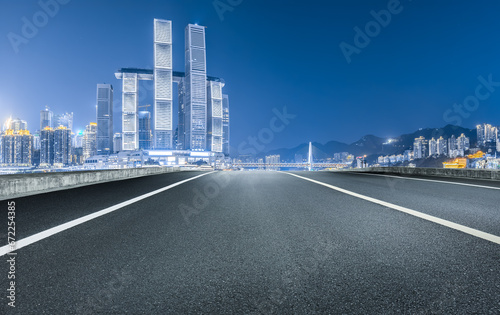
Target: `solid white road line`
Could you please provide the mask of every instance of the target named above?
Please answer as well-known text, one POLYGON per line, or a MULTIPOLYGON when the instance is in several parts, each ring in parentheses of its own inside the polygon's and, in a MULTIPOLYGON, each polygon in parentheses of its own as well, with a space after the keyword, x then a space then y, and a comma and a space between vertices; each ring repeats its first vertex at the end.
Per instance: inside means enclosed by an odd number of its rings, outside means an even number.
POLYGON ((500 245, 500 237, 495 235, 491 234, 459 224, 446 220, 442 219, 426 214, 407 208, 393 204, 387 202, 363 195, 350 191, 331 185, 305 177, 290 173, 284 171, 283 173, 300 178, 304 180, 312 182, 329 188, 364 200, 390 208, 398 211, 403 212, 422 219, 436 223, 449 228, 457 230, 462 232, 500 245))
POLYGON ((210 173, 203 174, 180 181, 157 190, 153 191, 118 204, 96 212, 82 217, 54 227, 17 241, 14 250, 8 245, 0 247, 0 256, 6 255, 8 253, 29 245, 76 226, 99 217, 115 211, 129 205, 163 192, 187 182, 215 172, 208 172, 210 173))
POLYGON ((500 187, 487 186, 463 183, 455 182, 451 182, 438 180, 426 179, 408 177, 380 174, 376 174, 360 172, 347 172, 350 174, 354 174, 369 175, 373 176, 390 177, 400 179, 401 179, 424 181, 442 183, 449 184, 467 186, 474 187, 491 189, 500 190, 500 187))

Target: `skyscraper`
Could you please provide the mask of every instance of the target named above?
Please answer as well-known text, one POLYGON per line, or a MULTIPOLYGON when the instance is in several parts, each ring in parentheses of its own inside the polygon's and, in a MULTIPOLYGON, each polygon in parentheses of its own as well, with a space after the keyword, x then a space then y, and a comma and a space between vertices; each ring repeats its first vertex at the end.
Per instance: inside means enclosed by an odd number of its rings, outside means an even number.
POLYGON ((122 80, 122 147, 113 149, 116 151, 129 150, 137 150, 139 147, 138 124, 138 110, 139 106, 138 102, 139 94, 139 80, 154 80, 154 71, 152 70, 132 68, 124 68, 115 73, 115 77, 122 80))
POLYGON ((467 137, 462 133, 457 139, 457 148, 458 150, 463 151, 469 150, 470 146, 470 141, 468 137, 467 137))
POLYGON ((184 85, 185 87, 184 77, 177 80, 178 86, 178 115, 177 138, 176 149, 181 150, 185 150, 185 90, 184 85))
POLYGON ((207 147, 206 139, 207 131, 207 121, 206 66, 205 27, 191 24, 185 28, 185 109, 184 117, 185 139, 185 149, 195 151, 205 151, 207 147))
POLYGON ((54 164, 54 133, 53 129, 48 126, 41 130, 40 137, 41 146, 40 153, 40 166, 49 166, 54 164))
POLYGON ((456 138, 453 134, 448 140, 448 152, 451 153, 451 151, 456 150, 457 148, 457 143, 456 138))
POLYGON ((421 137, 415 139, 414 144, 414 159, 420 159, 425 157, 426 155, 426 143, 425 138, 421 136, 421 137))
POLYGON ((173 65, 172 58, 172 21, 164 20, 154 19, 154 61, 155 65, 154 74, 155 89, 154 120, 154 130, 155 148, 160 149, 173 149, 173 127, 172 114, 173 106, 172 69, 173 65))
POLYGON ((498 130, 500 128, 497 128, 496 135, 496 151, 499 152, 500 152, 500 138, 498 130))
POLYGON ((208 102, 207 111, 207 141, 208 146, 207 150, 215 152, 222 152, 223 150, 222 140, 223 132, 223 108, 222 99, 223 101, 222 88, 223 84, 219 81, 207 81, 207 98, 208 102))
POLYGON ((5 133, 0 139, 0 147, 1 155, 0 164, 4 166, 32 166, 33 144, 33 138, 27 130, 20 130, 16 132, 12 129, 8 129, 5 133))
POLYGON ((445 139, 441 136, 437 141, 437 154, 440 155, 447 155, 447 140, 445 139))
POLYGON ((206 66, 205 27, 189 24, 185 30, 185 73, 173 71, 172 44, 172 22, 167 20, 154 19, 154 69, 122 68, 115 73, 116 78, 122 80, 122 147, 114 150, 136 150, 143 147, 139 139, 139 104, 138 99, 139 91, 138 80, 153 80, 155 95, 153 109, 151 113, 152 120, 152 134, 151 149, 175 149, 180 150, 225 152, 229 155, 229 109, 228 98, 221 93, 225 82, 221 79, 207 76, 206 66), (178 88, 178 126, 173 126, 173 106, 174 82, 178 88))
POLYGON ((9 119, 6 124, 7 128, 8 129, 13 130, 15 134, 16 133, 21 130, 28 130, 27 126, 27 122, 18 118, 16 119, 9 119))
POLYGON ((49 110, 49 109, 46 105, 45 109, 40 111, 40 130, 44 130, 45 127, 53 128, 53 112, 49 110))
POLYGON ((63 126, 58 126, 54 131, 54 165, 58 166, 62 166, 67 165, 71 162, 71 130, 63 126))
POLYGON ((73 112, 70 113, 66 112, 66 113, 55 115, 55 119, 54 120, 55 122, 53 127, 55 128, 61 126, 63 126, 72 131, 73 127, 73 112))
POLYGON ((96 113, 97 123, 97 154, 109 154, 113 152, 113 88, 111 84, 97 84, 97 109, 96 113))
POLYGON ((223 145, 223 153, 227 156, 231 155, 230 154, 230 128, 229 117, 230 119, 229 112, 229 101, 228 96, 227 94, 223 94, 223 145))
POLYGON ((33 135, 33 146, 35 150, 40 150, 41 143, 40 142, 40 132, 38 129, 33 135))
POLYGON ((437 142, 434 137, 429 142, 429 156, 436 155, 438 154, 438 147, 437 142))
POLYGON ((476 126, 477 130, 477 143, 479 146, 483 146, 488 142, 493 142, 496 140, 496 136, 497 128, 493 126, 490 124, 481 124, 483 125, 478 125, 476 126))
POLYGON ((97 154, 97 123, 90 122, 86 127, 83 138, 83 153, 84 159, 86 159, 92 156, 97 154))
POLYGON ((151 149, 152 136, 151 123, 151 113, 148 111, 141 111, 137 114, 139 114, 139 149, 147 150, 151 149))

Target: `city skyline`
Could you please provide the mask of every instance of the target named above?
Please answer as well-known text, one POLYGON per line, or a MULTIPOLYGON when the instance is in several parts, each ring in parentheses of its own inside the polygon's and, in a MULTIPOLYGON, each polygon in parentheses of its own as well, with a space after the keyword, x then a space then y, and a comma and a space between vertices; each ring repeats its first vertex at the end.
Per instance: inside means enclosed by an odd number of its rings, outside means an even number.
POLYGON ((500 183, 500 47, 493 35, 500 31, 500 1, 370 0, 313 0, 305 2, 278 0, 147 0, 25 0, 0 2, 2 66, 0 83, 0 199, 4 204, 4 241, 0 248, 6 266, 2 278, 4 313, 35 314, 393 314, 493 314, 498 312, 500 221, 498 210, 500 183))
MULTIPOLYGON (((420 128, 446 125, 445 116, 452 122, 470 128, 485 121, 497 125, 498 107, 499 96, 493 91, 486 100, 481 100, 477 109, 458 115, 453 104, 461 104, 470 95, 474 95, 476 86, 485 81, 496 82, 500 70, 497 64, 498 47, 485 44, 481 35, 488 25, 490 31, 500 27, 491 14, 491 6, 477 5, 470 10, 465 4, 456 4, 453 19, 465 18, 466 22, 477 22, 464 31, 464 26, 457 26, 456 30, 437 23, 441 5, 423 1, 420 5, 401 1, 402 11, 391 16, 392 22, 359 53, 351 55, 351 63, 347 63, 339 44, 343 42, 353 45, 354 27, 362 27, 374 18, 370 13, 386 9, 388 1, 358 2, 357 6, 346 4, 328 5, 335 19, 313 21, 307 18, 301 21, 301 30, 297 34, 306 40, 306 44, 294 50, 288 44, 291 35, 286 34, 283 38, 275 36, 281 27, 268 28, 272 20, 274 26, 298 16, 301 5, 286 8, 284 15, 270 16, 278 10, 276 4, 244 3, 225 13, 223 22, 211 3, 194 2, 185 6, 169 3, 154 2, 148 5, 128 7, 110 15, 110 21, 135 14, 138 22, 130 25, 107 23, 102 29, 112 33, 119 27, 145 36, 128 42, 118 38, 109 41, 98 54, 102 60, 94 60, 96 53, 89 54, 82 44, 91 44, 90 35, 94 36, 95 43, 102 43, 107 32, 96 33, 99 23, 84 30, 69 22, 65 31, 57 26, 71 18, 80 19, 95 3, 89 2, 85 5, 74 1, 60 6, 59 11, 37 35, 15 53, 10 42, 4 40, 6 58, 21 69, 42 65, 33 71, 42 71, 48 78, 39 84, 59 87, 58 92, 50 88, 41 93, 30 77, 0 76, 0 80, 7 87, 2 96, 2 115, 17 117, 28 121, 31 129, 37 116, 33 115, 47 105, 55 112, 75 112, 75 131, 82 130, 89 121, 94 121, 91 114, 95 101, 95 83, 120 84, 111 74, 124 65, 152 68, 154 61, 149 51, 152 38, 149 21, 153 18, 174 19, 177 25, 196 23, 207 26, 207 58, 211 61, 206 73, 221 76, 232 83, 227 89, 233 103, 232 123, 240 127, 230 136, 233 147, 259 132, 273 117, 272 109, 287 106, 288 110, 299 117, 274 139, 265 149, 288 147, 311 140, 325 143, 330 140, 353 142, 367 133, 387 137, 420 128), (44 41, 55 43, 65 37, 70 30, 81 32, 85 42, 71 42, 61 57, 49 47, 40 47, 44 41), (95 69, 87 67, 85 73, 69 80, 60 81, 71 73, 66 64, 71 56, 85 62, 95 61, 95 69), (321 38, 328 39, 328 61, 321 70, 310 44, 321 38), (451 50, 450 41, 441 42, 439 36, 447 32, 454 36, 476 37, 470 46, 451 50), (429 18, 429 25, 420 27, 435 29, 437 34, 418 32, 410 26, 424 8, 429 18), (454 53, 444 57, 443 52, 430 58, 420 48, 404 58, 405 46, 416 47, 420 43, 421 48, 430 46, 454 53), (246 74, 244 79, 239 76, 237 57, 254 60, 243 69, 246 74), (27 95, 15 94, 19 86, 29 87, 37 95, 36 100, 27 95), (258 11, 263 15, 251 33, 249 21, 258 11), (302 62, 294 71, 286 70, 285 63, 295 64, 299 55, 303 55, 302 62), (411 55, 413 59, 403 74, 398 65, 411 55), (263 98, 247 97, 252 89, 262 91, 263 98), (318 29, 319 24, 330 22, 330 34, 318 29), (31 53, 36 50, 55 58, 41 59, 31 53), (413 39, 399 37, 404 31, 413 33, 413 39), (123 57, 115 47, 118 42, 123 46, 123 57), (390 52, 386 58, 378 54, 381 50, 390 52), (400 43, 388 42, 389 38, 401 39, 400 43), (366 113, 354 118, 353 112, 366 113), (347 127, 353 130, 347 134, 342 133, 347 127), (354 92, 363 89, 365 96, 354 92), (55 72, 45 71, 49 65, 55 72), (253 42, 252 49, 244 42, 253 42), (350 101, 346 103, 346 95, 350 94, 350 101), (298 81, 303 89, 296 89, 298 81), (307 81, 296 80, 307 76, 307 81), (330 76, 325 71, 334 70, 330 76)), ((14 33, 21 33, 21 18, 42 9, 36 2, 19 7, 9 3, 11 16, 5 17, 6 29, 14 33)), ((144 102, 154 105, 154 97, 151 87, 144 97, 144 102)), ((173 45, 173 59, 181 58, 183 48, 173 45)), ((111 5, 104 3, 96 14, 110 13, 111 5)), ((180 28, 173 32, 174 41, 179 41, 184 31, 180 28)), ((308 10, 323 17, 318 7, 309 6, 308 10)), ((115 118, 115 133, 121 129, 115 118)), ((80 71, 77 63, 71 71, 80 71)), ((115 100, 115 112, 120 105, 115 100)), ((174 70, 183 70, 179 64, 174 70)), ((326 57, 322 51, 319 56, 326 57)))

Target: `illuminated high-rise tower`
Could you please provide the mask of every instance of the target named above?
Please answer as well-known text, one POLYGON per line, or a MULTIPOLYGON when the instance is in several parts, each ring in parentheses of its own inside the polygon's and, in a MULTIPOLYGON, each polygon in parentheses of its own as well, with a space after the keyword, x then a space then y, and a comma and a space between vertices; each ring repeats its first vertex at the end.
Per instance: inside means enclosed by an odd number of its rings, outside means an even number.
POLYGON ((154 72, 155 92, 154 115, 154 147, 157 149, 173 149, 173 127, 172 116, 173 104, 172 63, 172 22, 167 20, 154 19, 154 72))
POLYGON ((111 84, 97 84, 97 113, 96 111, 97 119, 97 154, 108 154, 113 153, 113 88, 111 84))
POLYGON ((209 151, 221 153, 223 152, 223 101, 222 87, 224 86, 224 83, 219 81, 212 81, 208 80, 207 83, 207 96, 208 102, 207 111, 207 144, 208 142, 207 150, 209 151))
POLYGON ((230 121, 229 116, 230 118, 229 109, 229 98, 227 94, 223 94, 223 153, 227 156, 231 155, 230 154, 230 121))
POLYGON ((42 130, 46 127, 52 128, 53 126, 53 112, 48 109, 50 108, 46 107, 44 110, 40 111, 40 130, 42 130))
POLYGON ((197 25, 189 24, 185 30, 185 80, 184 84, 185 96, 185 100, 184 104, 185 108, 184 117, 185 141, 184 145, 185 149, 195 151, 205 151, 207 147, 207 91, 206 84, 207 80, 206 71, 205 27, 197 25))

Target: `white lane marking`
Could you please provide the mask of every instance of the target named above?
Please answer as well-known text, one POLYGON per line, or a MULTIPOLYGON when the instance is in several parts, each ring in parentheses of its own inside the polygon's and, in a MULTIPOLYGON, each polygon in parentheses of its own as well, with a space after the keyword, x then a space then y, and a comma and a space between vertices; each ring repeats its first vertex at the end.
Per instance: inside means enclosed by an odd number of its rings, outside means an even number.
POLYGON ((286 172, 281 172, 283 173, 297 177, 329 188, 367 201, 387 207, 402 212, 409 214, 416 217, 442 225, 449 228, 454 229, 473 236, 495 243, 500 245, 500 237, 495 235, 491 234, 475 229, 459 224, 446 220, 442 219, 404 207, 393 204, 387 202, 363 195, 350 191, 331 185, 305 177, 290 173, 286 172))
POLYGON ((7 245, 0 247, 0 256, 6 255, 8 253, 19 249, 34 243, 71 228, 104 215, 115 211, 124 207, 160 193, 185 183, 215 172, 213 172, 203 174, 180 181, 162 188, 142 195, 121 203, 82 217, 57 226, 38 233, 22 239, 16 242, 15 249, 11 249, 9 245, 7 245))
POLYGON ((352 174, 359 174, 364 175, 379 176, 396 178, 401 179, 414 180, 425 181, 442 183, 449 184, 460 185, 474 187, 491 189, 500 190, 500 187, 487 186, 463 183, 455 182, 451 182, 438 180, 426 179, 408 177, 379 174, 375 174, 360 172, 347 172, 345 173, 352 174))

